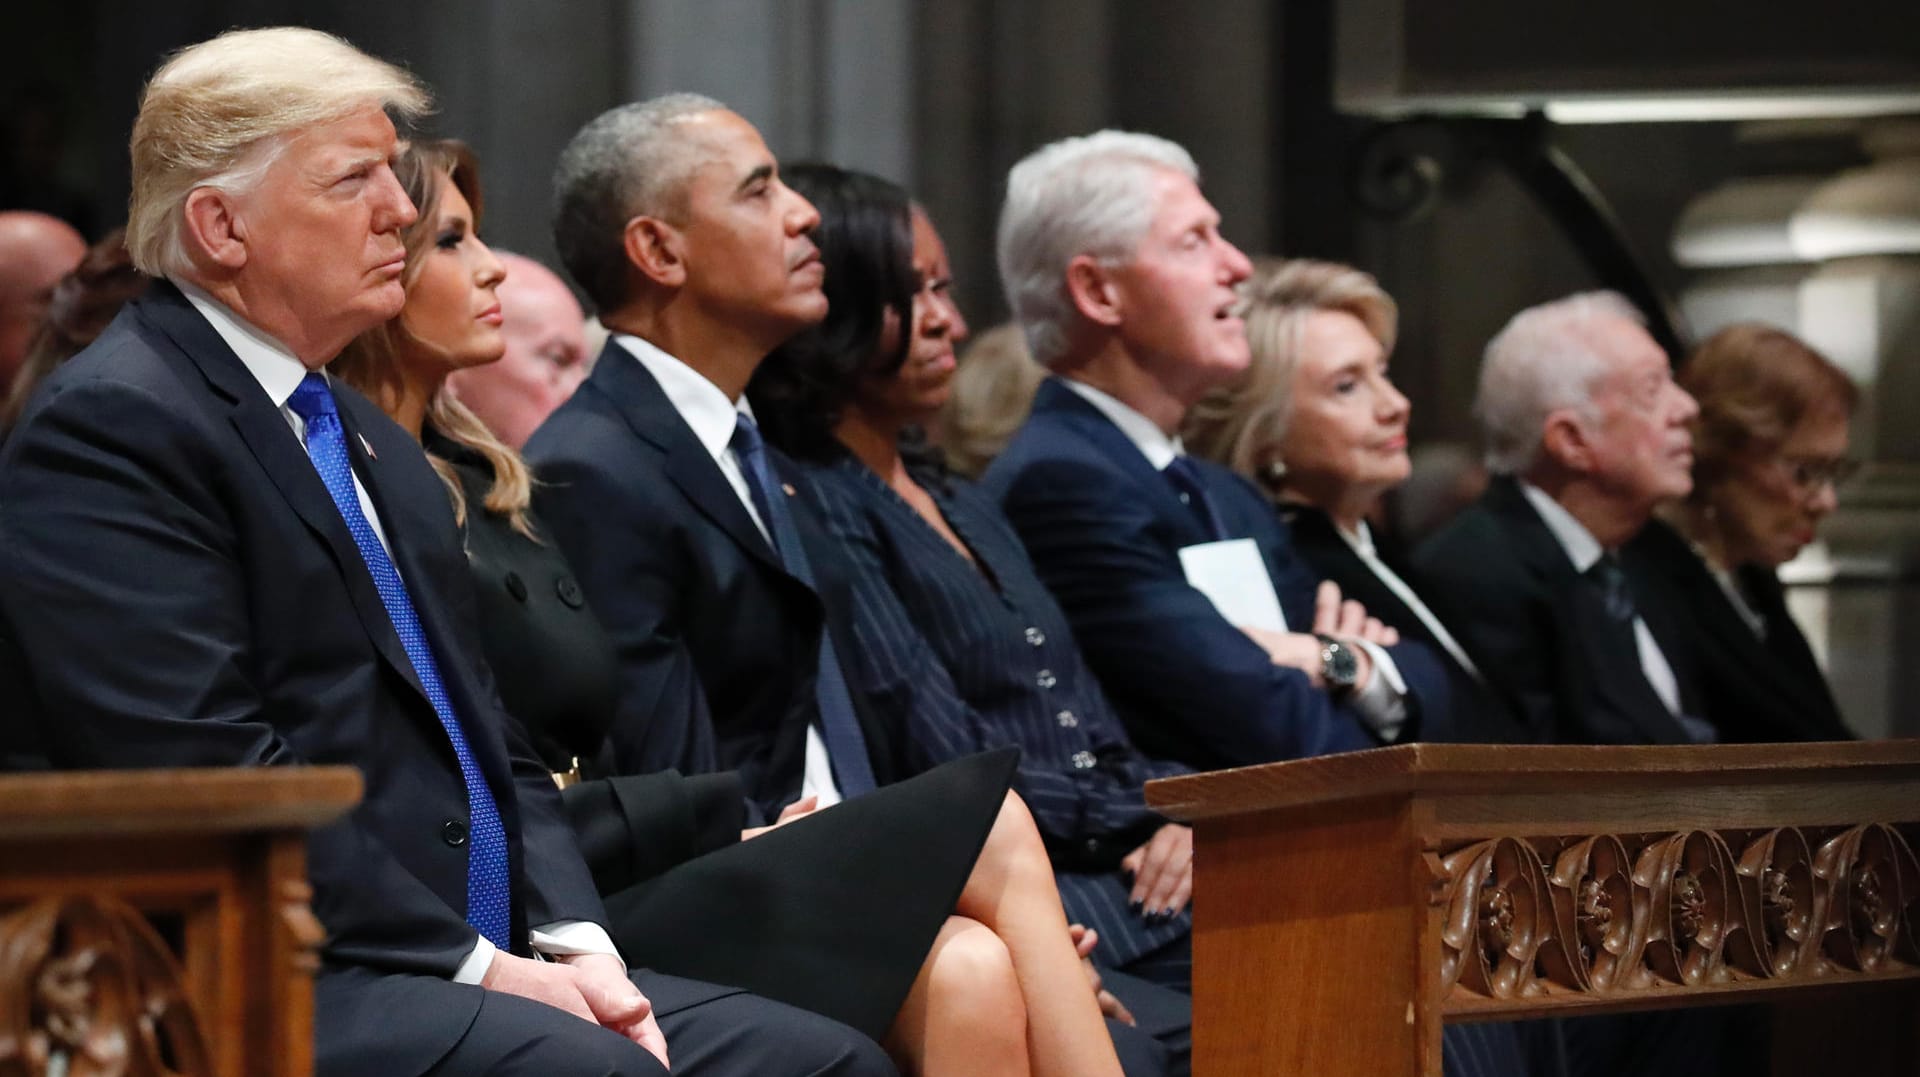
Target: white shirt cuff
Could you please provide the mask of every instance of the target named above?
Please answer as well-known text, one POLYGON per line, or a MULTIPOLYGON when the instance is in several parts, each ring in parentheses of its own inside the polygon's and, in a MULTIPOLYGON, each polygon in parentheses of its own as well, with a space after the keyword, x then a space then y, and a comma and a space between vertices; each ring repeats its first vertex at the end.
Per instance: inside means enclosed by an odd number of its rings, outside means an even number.
POLYGON ((480 984, 491 964, 497 949, 494 944, 483 936, 478 936, 476 946, 459 967, 452 978, 455 983, 474 985, 480 984))
POLYGON ((618 951, 607 932, 601 925, 588 921, 558 921, 532 930, 530 934, 531 945, 537 952, 550 956, 567 956, 589 954, 604 954, 619 957, 618 951))
MULTIPOLYGON (((559 921, 530 931, 531 945, 537 953, 552 956, 566 956, 586 954, 606 954, 619 957, 618 951, 606 930, 599 924, 587 921, 559 921)), ((481 983, 497 951, 497 947, 483 936, 479 936, 475 947, 462 962, 452 977, 454 983, 474 985, 481 983)))
POLYGON ((1380 646, 1368 641, 1354 640, 1368 654, 1373 664, 1367 683, 1354 695, 1354 705, 1362 720, 1384 742, 1395 743, 1404 728, 1407 715, 1405 696, 1407 691, 1404 679, 1390 655, 1380 646))

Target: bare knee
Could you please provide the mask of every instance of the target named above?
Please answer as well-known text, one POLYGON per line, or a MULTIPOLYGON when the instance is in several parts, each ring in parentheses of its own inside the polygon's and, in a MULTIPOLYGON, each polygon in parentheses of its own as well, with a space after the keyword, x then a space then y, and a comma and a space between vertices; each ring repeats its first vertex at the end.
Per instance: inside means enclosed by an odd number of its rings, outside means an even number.
POLYGON ((928 978, 930 1000, 939 1020, 982 1031, 1013 1043, 1025 1044, 1026 1008, 1010 952, 997 934, 981 923, 961 917, 950 918, 931 957, 928 978))
POLYGON ((1004 799, 975 869, 984 870, 989 876, 1010 881, 1021 878, 1035 883, 1044 878, 1050 886, 1053 872, 1049 855, 1029 809, 1017 794, 1009 790, 1004 799))

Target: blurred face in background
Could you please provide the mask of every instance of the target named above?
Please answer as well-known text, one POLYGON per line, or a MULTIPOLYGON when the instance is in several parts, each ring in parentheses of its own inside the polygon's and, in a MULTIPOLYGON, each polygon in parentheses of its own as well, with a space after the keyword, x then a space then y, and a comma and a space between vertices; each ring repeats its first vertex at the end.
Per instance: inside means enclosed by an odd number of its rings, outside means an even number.
POLYGON ((503 318, 505 350, 499 362, 457 371, 449 378, 448 387, 500 439, 518 450, 553 411, 568 399, 589 370, 583 311, 563 281, 539 262, 506 252, 499 256, 508 274, 497 290, 503 318))
POLYGON ((1292 382, 1290 412, 1279 455, 1286 466, 1285 489, 1316 506, 1333 512, 1344 504, 1373 500, 1408 477, 1411 467, 1406 448, 1410 404, 1389 379, 1387 353, 1358 317, 1340 310, 1316 310, 1302 316, 1292 382))
POLYGON ((1849 444, 1848 415, 1841 407, 1828 407, 1809 413, 1783 442, 1773 449, 1759 448, 1744 455, 1714 487, 1704 492, 1731 567, 1744 564, 1773 568, 1788 561, 1815 539, 1818 523, 1837 508, 1837 488, 1857 467, 1847 454, 1849 444))
POLYGON ((1695 401, 1673 379, 1667 355, 1642 327, 1625 318, 1612 318, 1594 331, 1600 334, 1597 344, 1608 358, 1609 371, 1593 385, 1590 398, 1598 422, 1582 421, 1593 458, 1590 479, 1620 500, 1652 508, 1661 502, 1684 497, 1692 490, 1692 440, 1689 425, 1699 412, 1695 401))

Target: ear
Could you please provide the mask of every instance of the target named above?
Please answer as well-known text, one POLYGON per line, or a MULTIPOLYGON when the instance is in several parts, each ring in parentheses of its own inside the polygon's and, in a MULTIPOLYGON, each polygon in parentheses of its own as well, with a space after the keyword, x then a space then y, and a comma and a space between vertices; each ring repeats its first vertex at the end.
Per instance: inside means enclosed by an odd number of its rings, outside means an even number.
POLYGON ((1081 315, 1093 323, 1111 328, 1117 326, 1121 321, 1123 305, 1110 268, 1091 256, 1082 254, 1071 260, 1066 270, 1066 286, 1069 298, 1081 315))
POLYGON ((1573 409, 1561 408, 1550 412, 1544 423, 1541 443, 1542 451, 1564 469, 1578 473, 1585 473, 1593 470, 1594 460, 1593 447, 1581 418, 1573 409))
POLYGON ((234 198, 229 193, 210 187, 198 187, 190 192, 183 207, 183 235, 196 262, 203 259, 227 270, 237 271, 247 263, 248 228, 238 214, 234 198))
POLYGON ((683 238, 678 229, 656 218, 641 216, 628 220, 623 233, 623 244, 629 263, 639 272, 657 284, 667 287, 677 287, 685 283, 687 271, 683 238))

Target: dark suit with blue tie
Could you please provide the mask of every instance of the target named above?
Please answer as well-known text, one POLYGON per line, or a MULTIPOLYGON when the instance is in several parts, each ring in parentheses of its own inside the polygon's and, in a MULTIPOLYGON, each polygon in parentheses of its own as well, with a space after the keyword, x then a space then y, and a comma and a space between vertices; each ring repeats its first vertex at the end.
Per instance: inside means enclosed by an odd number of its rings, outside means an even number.
MULTIPOLYGON (((480 938, 468 921, 471 806, 455 750, 334 497, 279 409, 206 319, 170 284, 159 283, 41 388, 0 458, 0 693, 14 709, 0 728, 6 756, 67 768, 344 764, 361 769, 366 796, 349 816, 310 835, 307 858, 315 911, 328 933, 316 986, 315 1047, 319 1074, 473 1072, 462 1063, 484 1049, 554 1033, 570 1066, 620 1072, 656 1072, 659 1065, 624 1038, 539 1004, 451 981, 480 938)), ((501 712, 473 632, 474 602, 445 491, 414 439, 350 389, 333 390, 349 467, 367 491, 442 685, 505 831, 509 947, 526 957, 530 928, 562 921, 606 922, 546 771, 501 712)), ((640 976, 668 1036, 709 1015, 737 1022, 736 990, 640 976)), ((831 1045, 830 1052, 870 1061, 871 1045, 831 1045)), ((681 1058, 704 1052, 690 1032, 681 1058)))
MULTIPOLYGON (((1083 652, 1141 749, 1151 756, 1178 759, 1201 769, 1252 764, 1378 746, 1348 707, 1335 703, 1299 670, 1275 665, 1265 650, 1230 623, 1186 579, 1177 551, 1214 539, 1200 517, 1114 423, 1056 378, 1042 383, 1029 420, 981 480, 1016 529, 1044 582, 1066 613, 1083 652)), ((1297 556, 1270 503, 1241 478, 1205 460, 1192 463, 1228 537, 1253 539, 1291 627, 1299 630, 1313 623, 1315 579, 1297 556)), ((1416 643, 1388 648, 1408 685, 1409 731, 1447 721, 1446 677, 1435 657, 1416 643)))

